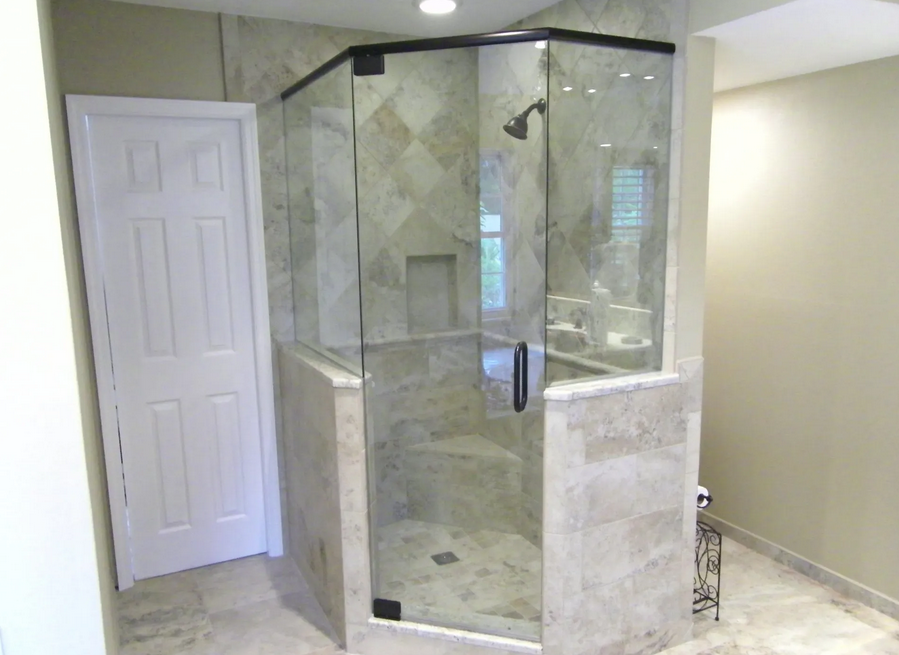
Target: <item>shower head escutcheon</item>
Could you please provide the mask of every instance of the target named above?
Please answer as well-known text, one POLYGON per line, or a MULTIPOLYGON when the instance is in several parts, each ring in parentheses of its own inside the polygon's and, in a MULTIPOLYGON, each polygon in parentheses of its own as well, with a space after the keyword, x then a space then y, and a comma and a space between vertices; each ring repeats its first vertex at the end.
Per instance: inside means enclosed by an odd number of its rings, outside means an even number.
POLYGON ((545 99, 541 98, 530 106, 522 113, 514 117, 503 126, 504 131, 513 137, 520 140, 526 140, 528 132, 528 118, 531 112, 536 109, 540 115, 545 113, 547 105, 545 99))

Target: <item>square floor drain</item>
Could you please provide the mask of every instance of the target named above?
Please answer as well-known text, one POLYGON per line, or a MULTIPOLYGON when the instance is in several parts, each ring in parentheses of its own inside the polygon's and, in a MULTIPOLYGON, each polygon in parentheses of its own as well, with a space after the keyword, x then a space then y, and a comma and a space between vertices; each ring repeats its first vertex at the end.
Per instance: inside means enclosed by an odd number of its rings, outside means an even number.
POLYGON ((440 554, 432 555, 431 557, 437 565, 444 565, 460 561, 459 558, 452 552, 445 552, 440 554))

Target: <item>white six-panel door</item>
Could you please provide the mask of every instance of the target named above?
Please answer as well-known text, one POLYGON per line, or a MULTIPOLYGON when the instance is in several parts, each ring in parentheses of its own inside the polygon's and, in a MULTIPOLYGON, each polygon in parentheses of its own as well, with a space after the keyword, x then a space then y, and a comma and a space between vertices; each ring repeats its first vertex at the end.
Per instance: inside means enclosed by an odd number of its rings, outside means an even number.
POLYGON ((95 115, 86 117, 93 205, 105 301, 134 579, 142 579, 258 553, 267 550, 262 451, 250 255, 248 236, 246 187, 240 121, 215 118, 95 115))

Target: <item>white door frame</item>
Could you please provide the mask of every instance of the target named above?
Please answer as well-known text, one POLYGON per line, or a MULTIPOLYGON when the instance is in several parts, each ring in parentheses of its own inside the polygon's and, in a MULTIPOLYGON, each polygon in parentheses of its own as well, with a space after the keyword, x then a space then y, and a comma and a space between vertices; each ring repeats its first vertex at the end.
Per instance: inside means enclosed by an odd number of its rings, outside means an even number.
POLYGON ((257 386, 259 410, 267 548, 270 556, 283 555, 280 489, 277 455, 272 361, 256 113, 255 104, 93 96, 67 95, 66 99, 79 222, 98 391, 117 574, 119 591, 134 585, 131 536, 129 532, 124 479, 117 414, 97 210, 92 173, 88 116, 117 116, 228 119, 240 121, 249 254, 257 386))

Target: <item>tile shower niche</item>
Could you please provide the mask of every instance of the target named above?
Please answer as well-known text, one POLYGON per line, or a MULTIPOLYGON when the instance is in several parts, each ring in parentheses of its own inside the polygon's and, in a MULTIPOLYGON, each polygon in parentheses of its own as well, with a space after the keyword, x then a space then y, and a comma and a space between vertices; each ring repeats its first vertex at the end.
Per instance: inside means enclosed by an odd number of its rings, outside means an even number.
POLYGON ((456 260, 456 255, 432 255, 428 256, 410 256, 406 258, 406 290, 408 325, 410 333, 434 332, 449 330, 458 326, 458 302, 456 260))
POLYGON ((673 51, 671 44, 543 28, 503 34, 353 47, 283 93, 296 339, 279 347, 290 549, 348 651, 359 655, 523 652, 562 655, 653 653, 684 640, 691 630, 694 449, 698 431, 701 363, 673 364, 667 306, 674 297, 667 257, 675 246, 668 237, 673 51))

